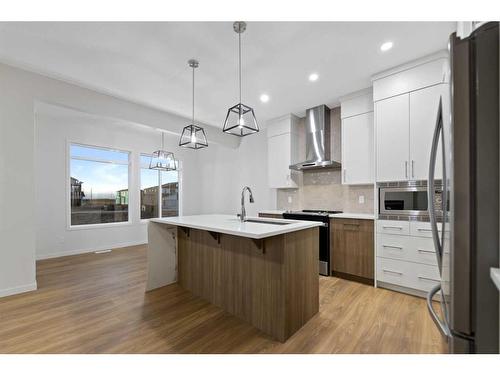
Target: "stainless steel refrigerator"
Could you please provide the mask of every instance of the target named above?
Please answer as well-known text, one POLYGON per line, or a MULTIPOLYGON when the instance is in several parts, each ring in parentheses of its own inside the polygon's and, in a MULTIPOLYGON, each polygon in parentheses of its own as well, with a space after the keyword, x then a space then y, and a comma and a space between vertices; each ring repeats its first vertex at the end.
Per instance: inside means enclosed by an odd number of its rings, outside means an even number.
POLYGON ((499 353, 499 293, 489 276, 491 267, 498 267, 499 261, 499 34, 499 22, 490 22, 482 25, 466 38, 461 39, 452 33, 449 43, 450 58, 451 90, 449 98, 441 98, 430 160, 428 190, 430 195, 434 189, 434 170, 437 153, 443 153, 442 207, 435 207, 434 199, 429 199, 429 212, 435 248, 441 275, 441 283, 433 288, 427 297, 427 304, 432 317, 449 344, 450 353, 499 353), (441 313, 436 312, 431 299, 439 294, 441 313), (443 212, 443 217, 437 217, 436 212, 443 212))

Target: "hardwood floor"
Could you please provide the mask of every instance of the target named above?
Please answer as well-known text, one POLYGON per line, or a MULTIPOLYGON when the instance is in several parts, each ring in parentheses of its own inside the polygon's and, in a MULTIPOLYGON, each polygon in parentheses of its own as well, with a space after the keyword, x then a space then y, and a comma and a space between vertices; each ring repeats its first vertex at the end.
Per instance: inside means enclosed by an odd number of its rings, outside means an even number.
POLYGON ((429 316, 423 299, 336 278, 320 277, 320 312, 284 343, 277 342, 250 325, 184 290, 176 284, 145 293, 146 267, 146 246, 136 246, 101 254, 88 254, 45 260, 37 262, 38 291, 0 299, 0 353, 442 353, 447 351, 446 344, 441 338, 429 316))

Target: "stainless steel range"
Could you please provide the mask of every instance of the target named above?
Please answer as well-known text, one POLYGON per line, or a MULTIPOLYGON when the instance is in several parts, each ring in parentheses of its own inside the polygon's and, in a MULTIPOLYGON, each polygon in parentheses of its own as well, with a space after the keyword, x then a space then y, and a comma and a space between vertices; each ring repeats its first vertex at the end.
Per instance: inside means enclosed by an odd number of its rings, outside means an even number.
POLYGON ((303 211, 286 212, 282 215, 286 219, 323 222, 323 226, 319 227, 319 274, 329 276, 331 271, 330 258, 330 214, 342 213, 342 211, 320 210, 301 210, 303 211))

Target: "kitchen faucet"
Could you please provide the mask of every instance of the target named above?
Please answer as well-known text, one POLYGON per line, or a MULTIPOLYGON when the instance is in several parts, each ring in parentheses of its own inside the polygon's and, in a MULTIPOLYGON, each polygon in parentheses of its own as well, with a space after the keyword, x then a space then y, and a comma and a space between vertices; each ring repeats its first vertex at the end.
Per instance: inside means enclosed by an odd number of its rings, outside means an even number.
POLYGON ((245 191, 248 190, 249 194, 249 199, 250 203, 254 203, 253 195, 251 190, 250 187, 246 186, 245 186, 242 191, 241 198, 241 213, 237 216, 239 216, 241 222, 244 222, 246 218, 245 199, 245 191))

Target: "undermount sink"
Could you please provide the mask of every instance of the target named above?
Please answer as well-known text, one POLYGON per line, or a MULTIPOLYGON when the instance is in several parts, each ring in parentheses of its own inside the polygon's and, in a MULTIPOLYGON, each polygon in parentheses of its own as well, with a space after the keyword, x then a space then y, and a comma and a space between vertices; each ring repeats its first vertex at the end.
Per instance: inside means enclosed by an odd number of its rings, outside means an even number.
POLYGON ((243 222, 258 223, 262 224, 279 225, 286 225, 291 224, 290 222, 286 222, 272 221, 256 219, 247 219, 243 222))

